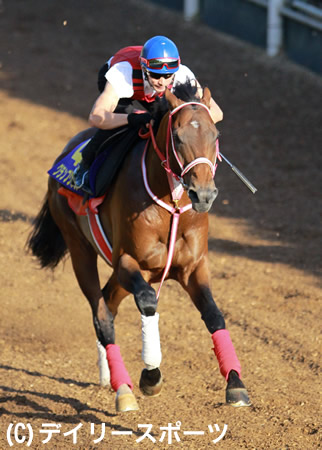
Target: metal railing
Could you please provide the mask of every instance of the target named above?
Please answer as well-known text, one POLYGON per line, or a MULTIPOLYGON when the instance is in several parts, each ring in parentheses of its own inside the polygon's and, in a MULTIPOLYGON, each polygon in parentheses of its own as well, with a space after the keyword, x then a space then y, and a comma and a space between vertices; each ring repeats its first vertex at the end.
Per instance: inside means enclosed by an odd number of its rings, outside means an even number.
MULTIPOLYGON (((283 16, 305 25, 322 33, 322 8, 313 5, 301 0, 245 0, 247 1, 267 9, 267 42, 266 51, 269 56, 276 56, 281 50, 283 43, 283 36, 284 32, 283 27, 283 16)), ((198 15, 200 8, 200 0, 184 0, 184 18, 188 21, 192 20, 198 15)))

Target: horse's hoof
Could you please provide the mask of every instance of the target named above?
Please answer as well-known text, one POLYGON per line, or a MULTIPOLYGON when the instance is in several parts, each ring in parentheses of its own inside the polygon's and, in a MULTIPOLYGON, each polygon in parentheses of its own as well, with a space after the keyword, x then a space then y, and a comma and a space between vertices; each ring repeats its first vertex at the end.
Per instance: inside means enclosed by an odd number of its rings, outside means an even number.
POLYGON ((247 407, 251 406, 251 402, 248 395, 247 389, 243 388, 232 388, 226 390, 226 403, 234 407, 247 407))
POLYGON ((116 410, 117 412, 121 412, 134 411, 139 409, 137 402, 133 393, 124 393, 126 394, 121 394, 116 396, 116 410))
POLYGON ((139 386, 141 391, 144 395, 152 397, 160 395, 163 383, 162 375, 160 369, 156 368, 151 370, 143 369, 140 379, 139 386))

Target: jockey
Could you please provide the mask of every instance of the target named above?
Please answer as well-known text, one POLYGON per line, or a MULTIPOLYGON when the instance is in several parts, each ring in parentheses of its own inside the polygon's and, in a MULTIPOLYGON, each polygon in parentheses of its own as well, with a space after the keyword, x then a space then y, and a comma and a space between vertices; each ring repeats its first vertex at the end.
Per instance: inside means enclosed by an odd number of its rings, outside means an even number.
MULTIPOLYGON (((95 102, 89 116, 89 122, 91 126, 98 128, 97 132, 82 151, 82 161, 75 171, 73 178, 73 187, 77 189, 81 188, 92 195, 89 185, 89 169, 95 158, 97 150, 106 139, 113 134, 114 129, 126 126, 137 130, 148 125, 152 118, 150 113, 152 105, 156 98, 163 96, 166 88, 173 89, 177 84, 186 82, 190 80, 196 83, 200 91, 200 97, 202 97, 202 90, 193 73, 188 67, 181 64, 179 53, 175 44, 169 39, 163 36, 156 36, 149 39, 143 46, 132 46, 121 49, 103 65, 99 72, 98 79, 98 88, 101 93, 95 102), (139 109, 145 111, 140 114, 133 112, 139 109)), ((223 114, 218 105, 211 98, 210 109, 214 124, 223 119, 223 114)))

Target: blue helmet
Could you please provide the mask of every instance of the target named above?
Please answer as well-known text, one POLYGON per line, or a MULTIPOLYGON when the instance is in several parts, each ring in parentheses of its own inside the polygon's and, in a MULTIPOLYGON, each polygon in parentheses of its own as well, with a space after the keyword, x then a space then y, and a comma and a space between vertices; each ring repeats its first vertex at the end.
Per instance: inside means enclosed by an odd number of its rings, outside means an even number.
POLYGON ((179 68, 180 62, 180 58, 178 50, 175 44, 169 39, 163 36, 155 36, 150 39, 145 43, 141 52, 140 60, 141 66, 145 68, 147 71, 157 73, 164 74, 168 74, 175 73, 179 68))

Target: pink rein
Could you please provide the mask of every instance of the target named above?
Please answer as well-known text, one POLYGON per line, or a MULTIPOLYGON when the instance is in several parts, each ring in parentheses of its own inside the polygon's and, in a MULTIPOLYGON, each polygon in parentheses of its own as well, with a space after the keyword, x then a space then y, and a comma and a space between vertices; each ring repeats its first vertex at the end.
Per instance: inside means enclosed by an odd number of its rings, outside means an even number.
POLYGON ((216 164, 217 156, 220 160, 218 138, 216 141, 216 154, 215 163, 212 163, 208 158, 202 157, 196 158, 185 167, 182 164, 175 148, 172 129, 172 116, 182 108, 189 105, 197 105, 205 108, 211 117, 209 108, 204 104, 196 102, 188 102, 182 104, 175 108, 169 113, 169 117, 167 129, 166 154, 166 159, 160 150, 157 145, 151 125, 149 129, 149 133, 154 149, 161 160, 161 164, 167 173, 169 185, 171 191, 172 199, 175 205, 174 207, 167 204, 157 197, 152 191, 148 182, 145 160, 149 142, 148 140, 142 156, 141 164, 143 179, 146 190, 150 196, 158 205, 171 213, 173 217, 171 228, 168 254, 167 261, 157 293, 158 300, 162 285, 170 269, 173 257, 180 214, 184 213, 192 208, 192 204, 190 203, 183 207, 178 207, 178 202, 181 198, 184 191, 183 186, 183 176, 193 167, 199 164, 208 164, 211 170, 212 176, 214 177, 217 165, 216 164), (180 177, 171 170, 169 162, 169 146, 170 140, 173 153, 178 163, 181 170, 180 177))

